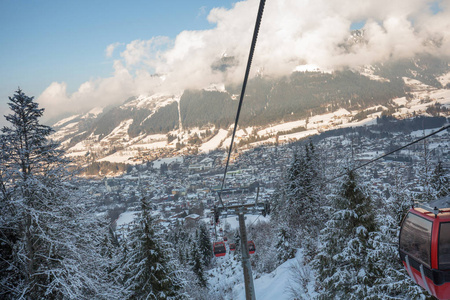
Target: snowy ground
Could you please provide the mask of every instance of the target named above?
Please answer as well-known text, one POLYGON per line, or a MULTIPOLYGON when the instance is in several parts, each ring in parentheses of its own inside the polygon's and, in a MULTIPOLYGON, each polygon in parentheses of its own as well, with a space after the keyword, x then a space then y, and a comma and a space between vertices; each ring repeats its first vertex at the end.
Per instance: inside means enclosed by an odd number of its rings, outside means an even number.
POLYGON ((286 131, 299 127, 304 127, 306 124, 306 120, 298 120, 300 121, 288 122, 273 126, 268 127, 268 128, 261 130, 256 133, 259 135, 263 135, 276 133, 280 131, 286 131))
POLYGON ((160 168, 163 163, 169 164, 173 162, 183 163, 183 157, 179 156, 180 157, 175 157, 165 158, 159 159, 155 161, 153 161, 153 168, 157 169, 161 169, 160 168))
MULTIPOLYGON (((302 258, 299 255, 295 258, 287 261, 281 265, 271 273, 263 275, 259 278, 254 280, 254 286, 256 299, 261 300, 289 300, 294 299, 294 295, 290 292, 291 288, 297 285, 291 280, 295 275, 296 265, 302 262, 302 258)), ((242 283, 236 286, 233 290, 233 295, 232 299, 241 300, 245 300, 245 291, 244 284, 242 283)), ((300 295, 301 293, 304 299, 309 299, 313 297, 307 292, 298 291, 300 295)), ((310 282, 309 289, 311 290, 314 288, 310 282)))
MULTIPOLYGON (((303 266, 303 257, 299 251, 296 257, 285 262, 269 274, 265 274, 256 279, 253 271, 255 297, 259 300, 290 300, 295 298, 291 291, 293 287, 297 291, 296 298, 301 299, 312 299, 314 295, 314 277, 312 272, 307 266, 299 269, 299 266, 303 266), (293 277, 297 278, 300 269, 307 277, 305 290, 301 289, 297 282, 293 281, 293 277)), ((245 291, 242 267, 236 253, 229 251, 225 257, 214 258, 216 267, 208 272, 209 279, 208 282, 210 287, 212 287, 212 296, 218 299, 235 300, 245 300, 245 291)))
POLYGON ((207 152, 216 149, 220 144, 226 137, 228 133, 229 132, 223 129, 220 129, 216 136, 215 136, 207 142, 202 145, 199 149, 202 152, 207 152))
POLYGON ((138 155, 138 151, 134 150, 130 150, 132 151, 119 151, 96 161, 100 162, 105 161, 117 163, 140 164, 142 162, 138 161, 133 161, 133 158, 138 155))
POLYGON ((136 218, 136 214, 140 212, 137 211, 127 211, 121 214, 120 215, 116 222, 116 225, 119 227, 130 223, 136 218))

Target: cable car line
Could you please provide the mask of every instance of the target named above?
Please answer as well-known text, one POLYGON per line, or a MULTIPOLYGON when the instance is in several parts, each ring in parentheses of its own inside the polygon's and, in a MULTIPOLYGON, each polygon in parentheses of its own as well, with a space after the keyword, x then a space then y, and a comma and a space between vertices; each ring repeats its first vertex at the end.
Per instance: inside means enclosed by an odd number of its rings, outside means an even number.
MULTIPOLYGON (((428 138, 438 133, 448 129, 450 128, 450 125, 446 125, 435 131, 414 141, 382 155, 369 161, 340 174, 332 178, 325 180, 324 183, 325 185, 334 181, 339 178, 344 176, 350 172, 352 172, 364 167, 377 161, 387 156, 399 151, 412 145, 428 138)), ((312 186, 308 186, 305 190, 305 192, 309 192, 313 187, 312 186)))
MULTIPOLYGON (((242 106, 246 87, 250 71, 253 56, 264 9, 265 0, 260 0, 258 12, 254 29, 252 41, 247 64, 238 106, 231 140, 220 191, 218 193, 220 203, 225 210, 225 207, 220 195, 224 189, 227 171, 229 164, 235 136, 238 124, 240 113, 242 106)), ((238 215, 239 217, 239 225, 241 234, 242 264, 244 275, 244 280, 246 300, 255 300, 255 294, 253 282, 253 278, 249 256, 246 233, 244 215, 244 207, 241 207, 238 215)), ((222 252, 221 245, 225 246, 224 241, 219 245, 217 241, 213 246, 215 256, 222 256, 221 250, 222 252)), ((250 245, 252 248, 252 253, 254 253, 255 249, 254 243, 252 241, 250 245)), ((214 207, 215 218, 217 213, 215 205, 214 207)))
POLYGON ((352 172, 364 167, 387 156, 394 153, 399 151, 412 145, 428 138, 440 132, 450 128, 450 125, 447 125, 431 133, 416 140, 398 148, 382 155, 378 157, 360 165, 346 172, 332 178, 325 181, 325 184, 330 183, 339 178, 347 174, 349 173, 347 172, 352 172))
MULTIPOLYGON (((245 93, 245 91, 250 71, 253 56, 256 45, 257 38, 262 18, 265 2, 265 0, 261 0, 259 7, 256 21, 251 45, 245 74, 241 93, 238 107, 235 120, 232 136, 225 168, 221 188, 221 192, 223 189, 225 184, 226 176, 231 154, 238 123, 239 118, 242 105, 245 93)), ((221 203, 224 208, 223 202, 219 196, 219 198, 221 203)))

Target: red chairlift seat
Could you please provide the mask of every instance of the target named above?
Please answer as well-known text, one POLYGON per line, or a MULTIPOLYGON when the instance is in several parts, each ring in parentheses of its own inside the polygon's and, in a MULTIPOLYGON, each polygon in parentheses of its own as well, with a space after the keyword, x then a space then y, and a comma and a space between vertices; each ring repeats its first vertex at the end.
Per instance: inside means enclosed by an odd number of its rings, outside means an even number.
POLYGON ((234 243, 230 243, 229 245, 230 251, 235 251, 236 249, 236 244, 234 243))
POLYGON ((415 283, 421 286, 438 299, 450 299, 450 208, 440 209, 434 209, 419 205, 412 207, 402 221, 399 242, 399 251, 401 260, 409 275, 415 283))
POLYGON ((213 245, 213 252, 216 257, 225 256, 226 254, 226 247, 224 242, 222 241, 220 242, 215 242, 213 245))
POLYGON ((250 240, 250 241, 247 242, 249 254, 254 254, 256 249, 255 246, 254 242, 250 240))

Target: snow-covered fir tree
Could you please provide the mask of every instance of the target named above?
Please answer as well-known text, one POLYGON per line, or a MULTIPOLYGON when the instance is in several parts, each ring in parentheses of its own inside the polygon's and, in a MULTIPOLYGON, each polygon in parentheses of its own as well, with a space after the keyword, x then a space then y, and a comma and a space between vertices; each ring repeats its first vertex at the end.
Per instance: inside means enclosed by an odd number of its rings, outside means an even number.
POLYGON ((123 283, 126 290, 127 299, 182 299, 182 295, 180 291, 182 287, 182 279, 177 269, 169 252, 169 243, 165 241, 157 229, 153 219, 148 201, 144 196, 141 200, 141 212, 138 217, 137 224, 130 233, 128 242, 126 240, 122 270, 124 274, 123 283))
MULTIPOLYGON (((374 269, 379 270, 378 274, 371 289, 367 299, 427 299, 427 292, 419 286, 413 283, 403 266, 399 261, 398 246, 399 225, 396 220, 396 216, 393 216, 391 212, 382 209, 377 216, 378 231, 372 235, 373 244, 373 248, 367 253, 369 262, 370 260, 375 265, 374 269)), ((390 204, 388 207, 392 207, 390 204)))
POLYGON ((174 256, 178 261, 180 265, 186 266, 189 264, 189 260, 191 249, 191 245, 195 239, 193 236, 194 232, 193 233, 193 228, 188 228, 179 222, 177 222, 170 232, 167 234, 166 238, 169 243, 171 243, 176 251, 174 251, 174 256))
POLYGON ((204 267, 208 267, 210 265, 211 259, 213 256, 212 248, 212 244, 209 233, 207 228, 206 223, 202 222, 199 225, 197 237, 197 243, 199 252, 201 259, 201 261, 204 267))
POLYGON ((6 200, 9 198, 7 185, 8 181, 11 179, 10 172, 13 171, 8 168, 9 157, 9 154, 6 141, 6 137, 4 135, 0 135, 0 197, 1 203, 6 203, 6 200))
POLYGON ((292 246, 292 242, 289 234, 290 230, 286 222, 281 222, 283 223, 278 223, 277 227, 276 244, 275 243, 276 256, 278 263, 286 262, 287 260, 295 257, 296 248, 292 246))
POLYGON ((406 187, 404 175, 400 171, 398 168, 394 168, 393 172, 393 183, 390 190, 390 196, 383 202, 387 209, 389 213, 395 220, 397 228, 400 223, 403 217, 411 206, 413 198, 411 191, 406 187))
POLYGON ((324 195, 324 182, 321 170, 319 155, 311 141, 303 146, 305 147, 294 153, 294 158, 292 164, 287 171, 284 180, 274 195, 273 199, 272 218, 277 227, 277 234, 279 238, 277 245, 279 255, 280 263, 293 256, 296 248, 301 247, 305 249, 308 257, 314 256, 317 246, 317 236, 324 223, 325 217, 323 207, 327 205, 324 195))
POLYGON ((372 234, 373 250, 367 252, 368 257, 380 272, 374 283, 373 287, 370 292, 369 299, 425 299, 426 292, 419 286, 412 283, 410 278, 402 265, 399 261, 398 244, 400 226, 398 226, 410 207, 412 196, 404 181, 404 173, 398 168, 394 168, 392 172, 393 183, 389 193, 389 197, 380 199, 375 199, 376 193, 371 192, 373 203, 380 203, 377 207, 376 214, 377 231, 372 234))
POLYGON ((198 228, 186 226, 180 223, 176 224, 168 234, 166 239, 173 245, 174 253, 180 267, 178 268, 183 287, 182 292, 189 299, 209 300, 211 297, 208 289, 206 271, 210 265, 212 253, 212 246, 211 242, 203 247, 202 244, 209 239, 209 234, 206 238, 202 236, 202 231, 201 229, 205 224, 201 221, 198 228), (209 252, 208 256, 205 255, 209 252))
POLYGON ((421 188, 421 192, 416 194, 416 199, 421 202, 426 203, 436 199, 435 193, 432 184, 432 174, 433 170, 431 152, 429 151, 429 147, 426 139, 423 142, 423 152, 422 154, 418 172, 417 177, 419 180, 419 187, 421 188))
POLYGON ((191 260, 192 270, 197 277, 197 284, 201 287, 206 287, 207 285, 207 278, 206 280, 201 254, 197 244, 193 244, 191 253, 192 255, 191 260))
POLYGON ((450 176, 448 170, 442 163, 442 161, 438 161, 438 162, 433 172, 431 180, 431 185, 433 189, 435 197, 435 198, 439 198, 444 197, 450 194, 450 176))
POLYGON ((58 145, 48 140, 53 129, 38 122, 44 110, 39 108, 33 97, 28 97, 19 89, 10 99, 9 106, 12 112, 5 117, 12 126, 1 129, 2 151, 1 158, 2 193, 0 226, 1 246, 0 273, 1 299, 81 299, 86 298, 109 299, 120 298, 120 294, 109 281, 108 273, 104 272, 101 254, 97 247, 100 230, 93 235, 85 228, 95 223, 95 219, 84 220, 81 210, 81 204, 75 196, 74 187, 69 184, 66 169, 66 162, 62 157, 62 152, 57 149, 58 145))
POLYGON ((376 214, 371 199, 357 180, 356 175, 350 171, 346 176, 333 201, 333 212, 330 220, 326 223, 326 227, 321 231, 319 252, 314 259, 313 264, 317 272, 317 283, 321 299, 368 299, 375 281, 380 275, 381 271, 377 267, 370 254, 374 249, 373 235, 377 229, 375 218, 376 214))

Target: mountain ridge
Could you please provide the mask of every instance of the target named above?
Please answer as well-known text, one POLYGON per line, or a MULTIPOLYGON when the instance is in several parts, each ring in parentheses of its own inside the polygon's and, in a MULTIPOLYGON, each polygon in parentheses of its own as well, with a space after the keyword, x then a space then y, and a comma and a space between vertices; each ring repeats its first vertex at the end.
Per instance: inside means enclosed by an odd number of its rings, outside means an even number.
MULTIPOLYGON (((425 56, 415 60, 399 62, 388 65, 369 66, 356 70, 345 70, 330 72, 294 72, 290 75, 278 78, 257 77, 249 81, 239 123, 236 141, 240 147, 247 147, 253 144, 287 142, 330 129, 369 124, 382 115, 406 118, 418 114, 448 116, 450 91, 443 88, 450 80, 450 68, 448 62, 425 56)), ((94 161, 103 161, 137 163, 168 155, 194 154, 228 146, 237 107, 240 85, 198 90, 185 90, 180 96, 169 93, 130 98, 121 105, 101 111, 97 109, 86 114, 71 116, 55 124, 56 132, 53 137, 67 150, 67 155, 73 158, 81 165, 94 161)))

